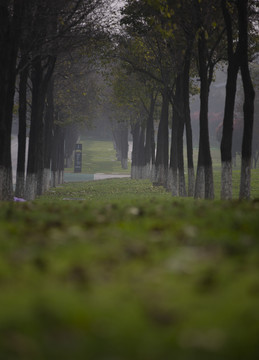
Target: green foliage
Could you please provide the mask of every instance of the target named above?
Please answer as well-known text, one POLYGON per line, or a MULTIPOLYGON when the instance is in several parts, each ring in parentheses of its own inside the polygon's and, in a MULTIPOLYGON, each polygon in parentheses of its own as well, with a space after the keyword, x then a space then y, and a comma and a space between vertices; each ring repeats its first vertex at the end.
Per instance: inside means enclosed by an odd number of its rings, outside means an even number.
POLYGON ((92 49, 92 53, 87 56, 85 47, 82 47, 74 52, 74 59, 69 56, 59 63, 56 69, 55 84, 55 108, 58 115, 56 122, 60 125, 69 124, 73 123, 87 125, 90 127, 94 117, 97 117, 100 93, 98 76, 96 70, 97 65, 92 63, 96 62, 94 50, 92 49))
POLYGON ((24 203, 2 203, 0 209, 0 351, 3 359, 68 359, 118 359, 122 360, 199 359, 257 359, 259 322, 258 311, 259 284, 258 201, 244 202, 195 201, 191 199, 174 199, 160 187, 153 187, 149 181, 135 181, 127 179, 119 179, 65 185, 52 190, 36 201, 24 203), (86 199, 81 201, 64 201, 70 197, 86 199))

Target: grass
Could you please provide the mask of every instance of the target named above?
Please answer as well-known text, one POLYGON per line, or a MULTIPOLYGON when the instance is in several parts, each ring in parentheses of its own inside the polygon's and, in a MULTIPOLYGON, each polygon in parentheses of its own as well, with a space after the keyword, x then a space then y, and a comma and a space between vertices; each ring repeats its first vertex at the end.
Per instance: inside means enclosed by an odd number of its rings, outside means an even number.
MULTIPOLYGON (((130 161, 128 170, 122 169, 121 164, 116 158, 116 152, 111 141, 83 140, 79 142, 82 143, 82 173, 91 174, 99 173, 112 174, 130 174, 130 161)), ((68 172, 73 172, 74 170, 73 165, 71 168, 65 169, 67 173, 68 172)))
MULTIPOLYGON (((155 187, 147 180, 116 179, 81 183, 69 183, 51 190, 34 202, 16 203, 0 203, 0 359, 11 360, 72 360, 161 360, 208 360, 257 360, 259 351, 258 339, 259 329, 258 303, 259 299, 259 200, 258 170, 253 170, 251 202, 235 200, 227 202, 172 198, 163 188, 155 187)), ((216 194, 219 194, 219 172, 215 171, 216 194)), ((234 182, 238 182, 238 173, 234 174, 234 182)))
MULTIPOLYGON (((121 168, 120 161, 117 161, 116 156, 116 152, 111 141, 106 141, 86 140, 82 139, 83 150, 82 153, 82 174, 93 174, 97 173, 130 175, 130 161, 129 161, 127 170, 121 168)), ((211 153, 213 164, 215 188, 215 194, 216 198, 220 198, 220 173, 221 169, 220 152, 219 148, 211 148, 211 153)), ((233 167, 233 197, 238 199, 240 178, 240 157, 237 155, 237 167, 233 167)), ((259 193, 255 190, 259 187, 259 169, 252 169, 252 178, 251 191, 252 197, 259 197, 259 193)), ((198 149, 194 148, 193 154, 195 167, 197 163, 198 153, 198 149)), ((73 167, 65 169, 65 171, 70 173, 74 171, 73 167)), ((185 164, 185 168, 187 168, 187 164, 185 164)))

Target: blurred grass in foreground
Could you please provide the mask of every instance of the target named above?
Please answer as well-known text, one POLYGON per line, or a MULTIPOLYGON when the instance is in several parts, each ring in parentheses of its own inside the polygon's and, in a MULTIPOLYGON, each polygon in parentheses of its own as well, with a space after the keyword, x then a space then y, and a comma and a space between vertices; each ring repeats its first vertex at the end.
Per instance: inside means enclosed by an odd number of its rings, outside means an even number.
MULTIPOLYGON (((7 360, 33 359, 102 360, 172 360, 214 360, 258 359, 259 313, 258 309, 259 295, 259 203, 258 199, 245 202, 196 201, 192 199, 174 199, 161 188, 155 187, 148 181, 134 181, 127 178, 65 185, 52 190, 36 201, 24 203, 0 203, 0 358, 7 360), (76 201, 62 199, 85 199, 76 201)), ((258 197, 258 182, 254 182, 253 198, 258 197)))

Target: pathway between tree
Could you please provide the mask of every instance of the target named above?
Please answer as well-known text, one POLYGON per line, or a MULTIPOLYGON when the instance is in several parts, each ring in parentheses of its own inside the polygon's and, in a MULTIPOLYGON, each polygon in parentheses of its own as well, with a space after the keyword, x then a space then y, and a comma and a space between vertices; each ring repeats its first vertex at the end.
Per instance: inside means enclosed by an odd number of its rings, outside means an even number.
POLYGON ((116 178, 129 178, 130 176, 131 175, 113 174, 109 174, 99 173, 93 174, 73 173, 64 173, 64 181, 67 182, 76 182, 87 181, 100 180, 116 178))
MULTIPOLYGON (((113 174, 109 174, 99 173, 93 174, 73 173, 64 173, 64 181, 67 182, 76 182, 87 181, 100 180, 116 178, 129 178, 130 176, 131 175, 113 174)), ((16 181, 16 176, 17 160, 18 140, 17 136, 13 136, 12 139, 11 145, 12 163, 12 167, 13 183, 15 187, 16 181)), ((28 148, 28 137, 27 139, 27 149, 26 153, 27 155, 28 148)), ((26 162, 27 160, 27 156, 26 157, 26 162)))

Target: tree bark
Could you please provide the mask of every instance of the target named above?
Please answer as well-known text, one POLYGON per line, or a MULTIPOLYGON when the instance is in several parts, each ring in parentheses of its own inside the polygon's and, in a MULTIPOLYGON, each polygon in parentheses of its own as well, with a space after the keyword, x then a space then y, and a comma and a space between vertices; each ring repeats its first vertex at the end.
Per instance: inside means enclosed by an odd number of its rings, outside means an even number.
POLYGON ((226 92, 224 113, 223 126, 222 138, 221 143, 221 162, 222 166, 221 175, 221 199, 232 199, 232 147, 233 127, 234 111, 236 90, 236 86, 237 78, 239 67, 239 46, 238 44, 236 50, 234 53, 233 44, 233 33, 231 17, 227 9, 226 0, 221 1, 222 10, 226 26, 228 46, 228 68, 227 77, 226 92))
POLYGON ((54 130, 52 152, 51 159, 52 157, 51 178, 51 185, 52 187, 56 187, 58 185, 63 183, 63 181, 64 175, 63 177, 64 169, 64 129, 57 125, 55 125, 54 130))
POLYGON ((23 62, 25 67, 21 71, 20 75, 19 90, 19 121, 18 144, 17 167, 16 177, 16 181, 15 196, 23 198, 24 197, 25 183, 25 173, 26 151, 26 136, 27 128, 26 130, 27 108, 27 90, 28 70, 28 66, 26 66, 27 58, 24 54, 21 56, 25 58, 23 62))
POLYGON ((43 192, 47 191, 50 186, 51 172, 51 157, 53 142, 54 120, 54 101, 53 97, 54 85, 54 79, 52 78, 49 83, 46 99, 45 119, 44 121, 45 125, 44 130, 44 163, 43 186, 43 192))
POLYGON ((115 144, 115 145, 117 160, 121 162, 121 165, 123 169, 127 169, 128 167, 128 126, 126 123, 118 122, 119 123, 113 124, 113 128, 112 131, 115 144))
POLYGON ((20 27, 23 11, 24 3, 18 0, 14 0, 13 5, 9 5, 8 2, 1 3, 0 8, 0 81, 1 86, 0 87, 0 200, 12 200, 13 196, 12 170, 11 153, 11 139, 12 117, 15 90, 16 68, 16 64, 20 33, 20 27))
POLYGON ((172 129, 171 148, 170 171, 170 180, 171 184, 167 187, 172 191, 172 196, 186 196, 185 178, 184 171, 183 141, 185 119, 184 114, 184 97, 183 88, 184 84, 183 79, 183 72, 178 74, 176 81, 176 87, 173 102, 173 112, 172 129))
POLYGON ((188 43, 188 44, 185 56, 184 64, 183 85, 183 90, 184 112, 184 117, 186 133, 187 153, 188 178, 188 196, 193 198, 194 194, 195 178, 194 172, 193 153, 192 127, 191 127, 190 104, 190 74, 191 56, 193 44, 193 38, 188 43))
POLYGON ((168 190, 171 191, 173 197, 178 196, 178 148, 177 144, 178 124, 178 118, 177 111, 175 108, 175 103, 174 101, 173 106, 172 125, 171 140, 170 161, 169 171, 168 182, 168 190))
MULTIPOLYGON (((43 79, 43 70, 41 64, 41 59, 39 55, 33 60, 32 69, 32 94, 31 117, 30 131, 29 140, 28 159, 27 170, 26 183, 25 198, 28 200, 34 200, 37 194, 38 184, 38 175, 40 170, 43 170, 43 119, 44 103, 45 99, 41 88, 43 79)), ((41 183, 38 185, 41 186, 41 183)))
MULTIPOLYGON (((79 137, 78 132, 78 128, 76 124, 71 124, 67 126, 66 126, 64 130, 65 144, 65 162, 64 166, 67 167, 72 167, 72 157, 74 152, 75 146, 75 145, 77 142, 79 137)), ((53 145, 53 139, 52 141, 52 147, 53 145)))
POLYGON ((178 91, 178 94, 176 102, 177 102, 178 121, 177 138, 177 142, 178 172, 178 193, 180 197, 185 197, 186 195, 185 177, 184 172, 184 163, 183 144, 183 140, 185 120, 184 113, 185 113, 184 106, 184 74, 182 73, 178 75, 178 79, 177 80, 178 84, 176 87, 176 91, 178 91))
POLYGON ((156 96, 154 96, 153 91, 150 98, 150 105, 148 117, 147 121, 146 132, 145 153, 145 165, 144 176, 146 178, 150 178, 151 176, 152 167, 154 163, 155 159, 155 150, 154 129, 154 112, 156 100, 156 96))
POLYGON ((132 179, 138 179, 138 161, 139 147, 140 129, 140 125, 138 122, 131 125, 131 129, 133 141, 132 154, 131 176, 132 179))
POLYGON ((54 67, 56 58, 50 56, 47 63, 43 65, 41 56, 35 56, 32 66, 32 100, 31 121, 29 143, 28 159, 25 198, 32 201, 37 195, 42 195, 44 188, 43 184, 44 172, 44 119, 43 118, 46 94, 49 83, 54 67))
POLYGON ((241 73, 244 91, 244 103, 243 107, 244 121, 244 125, 242 147, 241 174, 239 198, 242 199, 250 199, 251 167, 252 145, 254 112, 254 103, 255 93, 252 82, 248 62, 248 0, 237 0, 238 8, 239 39, 240 45, 240 51, 242 55, 240 58, 240 63, 241 73))
POLYGON ((210 150, 209 136, 208 119, 208 105, 209 87, 209 83, 207 71, 207 63, 206 59, 207 53, 207 42, 205 36, 205 31, 201 29, 198 42, 199 70, 200 80, 201 84, 200 93, 200 127, 199 148, 198 161, 196 181, 195 188, 195 198, 199 198, 214 199, 214 190, 213 177, 212 162, 210 150))
POLYGON ((169 102, 168 89, 165 88, 162 94, 162 105, 160 121, 158 130, 157 143, 157 150, 155 164, 155 181, 156 185, 167 186, 168 164, 168 148, 169 144, 168 135, 168 120, 169 102))

